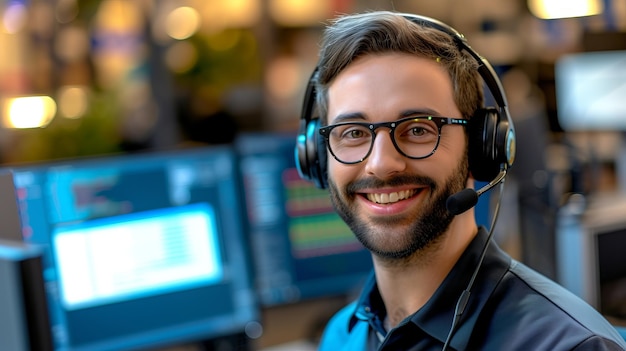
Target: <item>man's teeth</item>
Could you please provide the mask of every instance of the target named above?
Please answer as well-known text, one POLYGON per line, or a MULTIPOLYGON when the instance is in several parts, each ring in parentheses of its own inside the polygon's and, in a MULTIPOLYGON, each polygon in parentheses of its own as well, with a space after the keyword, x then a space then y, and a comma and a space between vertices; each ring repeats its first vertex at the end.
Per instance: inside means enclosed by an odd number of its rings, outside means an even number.
POLYGON ((406 190, 402 191, 389 193, 382 193, 378 194, 368 193, 367 196, 368 200, 381 204, 394 203, 404 199, 406 199, 413 195, 413 190, 406 190))

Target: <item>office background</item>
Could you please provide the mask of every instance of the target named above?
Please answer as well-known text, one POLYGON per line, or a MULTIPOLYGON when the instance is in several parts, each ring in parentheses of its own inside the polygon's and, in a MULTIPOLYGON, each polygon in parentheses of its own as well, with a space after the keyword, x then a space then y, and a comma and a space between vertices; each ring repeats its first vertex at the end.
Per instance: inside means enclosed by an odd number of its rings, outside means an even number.
MULTIPOLYGON (((239 156, 251 166, 240 176, 257 179, 241 183, 245 199, 241 206, 255 205, 256 214, 268 209, 267 189, 253 187, 292 167, 290 144, 278 142, 296 133, 305 83, 316 62, 322 25, 337 14, 382 9, 416 13, 441 19, 465 34, 473 48, 492 62, 502 79, 518 134, 518 157, 507 182, 500 222, 513 223, 496 228, 496 240, 514 257, 581 294, 599 308, 603 290, 588 288, 610 279, 612 295, 613 309, 620 310, 623 271, 606 273, 600 268, 626 264, 613 258, 602 261, 596 247, 619 246, 623 226, 619 212, 626 186, 624 139, 626 123, 624 64, 626 60, 626 2, 618 0, 577 1, 489 0, 299 0, 170 0, 166 1, 84 0, 0 0, 0 164, 5 167, 26 167, 126 155, 143 159, 146 154, 237 145, 239 156), (586 258, 573 263, 565 259, 573 256, 586 258), (586 13, 573 13, 579 2, 586 13), (548 13, 552 9, 562 9, 567 13, 548 13)), ((315 339, 326 318, 350 297, 355 291, 338 287, 335 292, 308 298, 265 293, 260 318, 264 333, 254 342, 263 348, 303 339, 315 339)), ((289 196, 313 196, 292 178, 280 179, 276 189, 285 181, 289 196)), ((264 237, 255 241, 256 257, 263 256, 262 244, 275 239, 264 237)), ((291 226, 307 227, 305 223, 278 222, 272 224, 279 231, 291 226)), ((248 217, 244 234, 262 230, 248 217)), ((490 215, 488 202, 478 212, 484 224, 490 215)), ((323 203, 315 211, 328 211, 323 203)), ((334 220, 324 217, 322 221, 327 225, 334 220)), ((255 219, 266 225, 269 218, 255 219)))

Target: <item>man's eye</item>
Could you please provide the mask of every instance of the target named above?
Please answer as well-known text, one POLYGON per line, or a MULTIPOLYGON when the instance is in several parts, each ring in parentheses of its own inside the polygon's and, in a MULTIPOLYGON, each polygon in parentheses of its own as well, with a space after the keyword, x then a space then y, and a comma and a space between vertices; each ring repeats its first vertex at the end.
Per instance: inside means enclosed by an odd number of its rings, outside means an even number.
POLYGON ((363 130, 355 129, 351 129, 353 130, 348 130, 344 137, 355 139, 362 138, 366 136, 366 134, 363 130))
POLYGON ((419 127, 413 127, 410 131, 411 135, 416 136, 422 136, 428 133, 428 132, 425 128, 419 127))
POLYGON ((435 135, 439 133, 437 127, 434 123, 426 122, 411 122, 404 125, 397 129, 397 133, 401 135, 405 135, 407 137, 421 137, 429 135, 435 135))

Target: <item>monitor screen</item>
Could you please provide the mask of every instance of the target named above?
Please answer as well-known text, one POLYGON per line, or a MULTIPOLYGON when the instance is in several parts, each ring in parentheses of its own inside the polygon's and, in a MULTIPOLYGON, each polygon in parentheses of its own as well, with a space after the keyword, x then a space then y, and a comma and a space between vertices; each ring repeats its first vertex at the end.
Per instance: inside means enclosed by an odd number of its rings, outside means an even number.
POLYGON ((45 248, 44 275, 50 302, 50 312, 56 348, 60 350, 115 350, 144 348, 206 340, 241 332, 258 318, 258 307, 250 269, 249 254, 245 239, 245 222, 236 155, 232 147, 221 146, 61 161, 11 167, 22 227, 24 241, 38 244, 45 248))
POLYGON ((626 131, 626 105, 622 102, 626 94, 626 72, 623 68, 626 64, 626 51, 602 51, 598 52, 588 52, 564 55, 555 64, 555 85, 558 122, 565 131, 592 131, 596 130, 605 131, 626 131))
POLYGON ((300 178, 295 165, 294 153, 296 134, 260 133, 240 135, 236 142, 238 149, 249 224, 249 233, 255 265, 256 284, 261 303, 265 306, 284 304, 315 298, 346 295, 358 291, 372 267, 370 254, 357 240, 347 226, 334 210, 329 198, 328 190, 317 189, 313 184, 300 178))

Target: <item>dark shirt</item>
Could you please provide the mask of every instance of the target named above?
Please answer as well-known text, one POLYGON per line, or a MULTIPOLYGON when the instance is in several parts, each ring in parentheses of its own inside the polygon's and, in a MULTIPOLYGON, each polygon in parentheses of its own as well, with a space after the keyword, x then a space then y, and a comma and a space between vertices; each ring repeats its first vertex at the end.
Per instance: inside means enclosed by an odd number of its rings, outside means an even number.
MULTIPOLYGON (((449 350, 626 350, 626 344, 613 326, 591 306, 561 286, 513 259, 499 248, 495 242, 490 242, 483 263, 470 291, 469 300, 449 346, 449 350)), ((450 330, 457 301, 470 280, 488 236, 485 229, 481 228, 477 236, 470 244, 436 292, 424 306, 387 333, 382 324, 386 313, 373 273, 365 285, 360 297, 337 313, 326 326, 320 345, 319 351, 363 350, 441 350, 450 330)))

